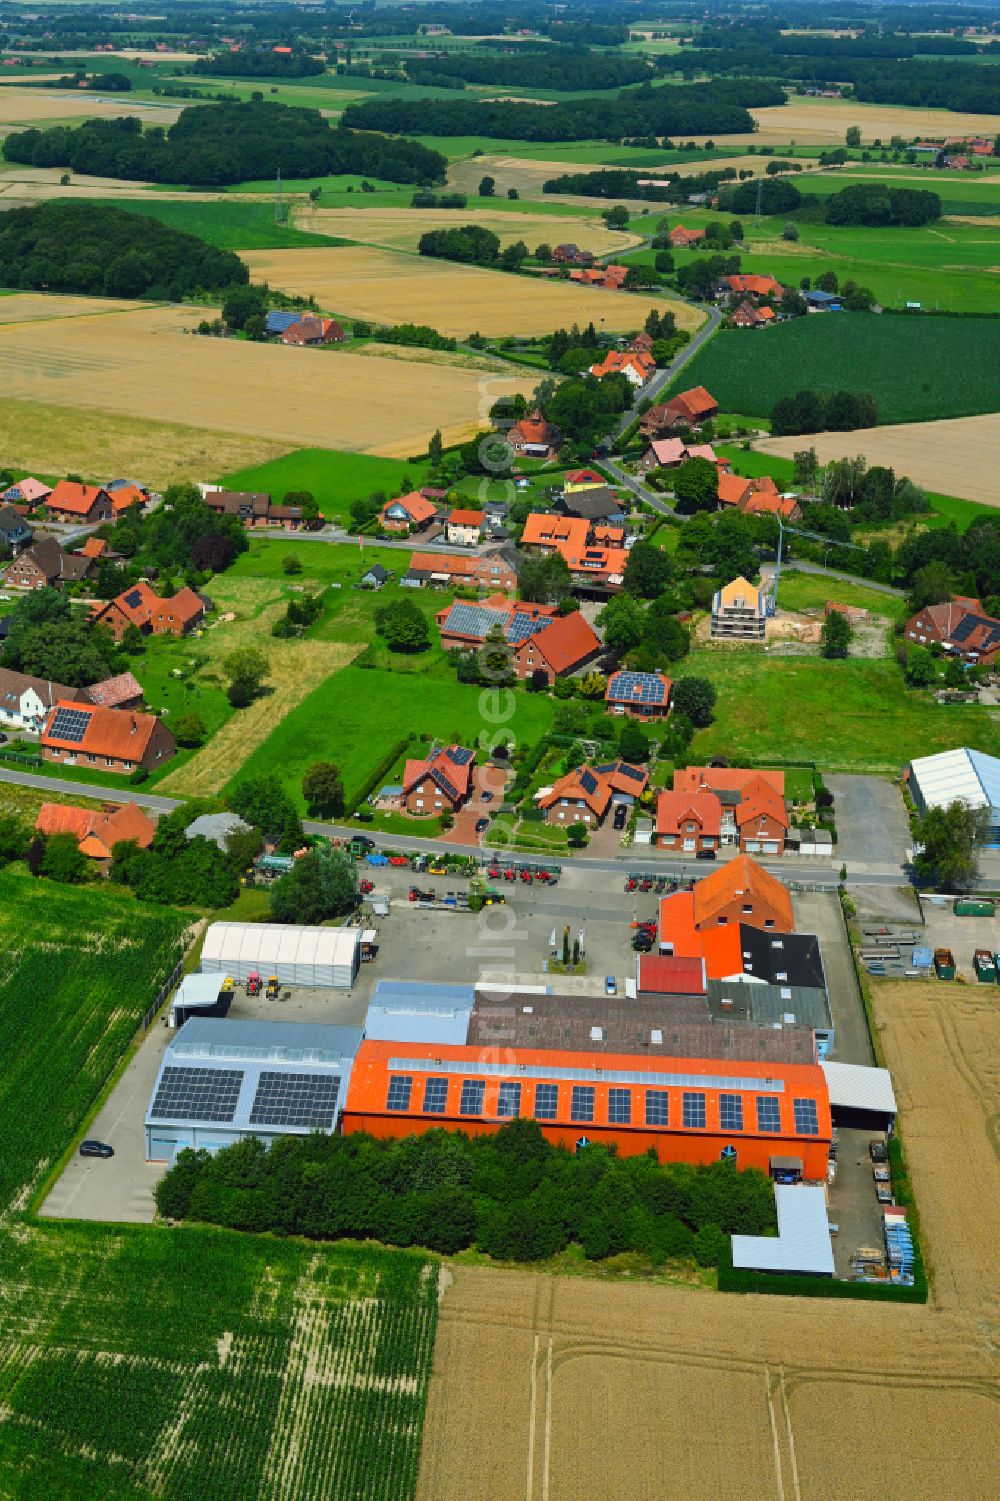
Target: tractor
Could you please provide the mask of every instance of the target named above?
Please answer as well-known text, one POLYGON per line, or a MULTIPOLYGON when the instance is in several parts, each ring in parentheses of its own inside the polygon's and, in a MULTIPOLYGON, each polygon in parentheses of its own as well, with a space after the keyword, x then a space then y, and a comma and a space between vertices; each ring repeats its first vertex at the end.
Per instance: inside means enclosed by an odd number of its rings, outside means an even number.
POLYGON ((247 976, 245 984, 248 997, 254 997, 259 996, 263 988, 263 983, 261 975, 256 971, 252 971, 247 976))

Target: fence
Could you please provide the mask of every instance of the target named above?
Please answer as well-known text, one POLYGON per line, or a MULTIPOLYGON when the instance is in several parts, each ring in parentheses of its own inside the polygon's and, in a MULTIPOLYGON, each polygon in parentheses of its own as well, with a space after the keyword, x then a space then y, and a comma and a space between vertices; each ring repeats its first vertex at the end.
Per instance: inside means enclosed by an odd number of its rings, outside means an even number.
POLYGON ((6 750, 0 747, 0 760, 12 762, 33 767, 40 767, 44 764, 42 756, 11 750, 6 750))
POLYGON ((172 990, 178 983, 183 972, 183 960, 178 960, 170 974, 161 986, 155 998, 141 1020, 140 1029, 145 1033, 152 1025, 158 1012, 172 990))

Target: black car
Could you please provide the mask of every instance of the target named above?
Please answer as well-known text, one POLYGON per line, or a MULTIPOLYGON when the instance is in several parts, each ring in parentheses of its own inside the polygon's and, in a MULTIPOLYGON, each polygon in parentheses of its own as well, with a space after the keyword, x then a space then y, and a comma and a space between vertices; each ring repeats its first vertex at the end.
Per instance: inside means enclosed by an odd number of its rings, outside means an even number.
POLYGON ((481 818, 476 822, 475 829, 476 834, 481 833, 489 827, 490 820, 487 818, 481 818))
POLYGON ((108 1159, 114 1156, 114 1150, 109 1144, 93 1139, 89 1139, 82 1142, 79 1149, 79 1155, 83 1157, 108 1159))
POLYGON ((716 860, 716 851, 713 849, 702 849, 696 852, 696 858, 700 860, 716 860))
POLYGON ((481 801, 484 803, 488 803, 492 801, 494 795, 492 791, 483 791, 481 795, 481 801))
POLYGON ((615 809, 613 822, 613 826, 616 831, 620 831, 624 828, 627 821, 628 813, 628 807, 624 804, 618 804, 615 809))
POLYGON ((374 814, 372 810, 367 808, 360 808, 355 811, 354 817, 357 821, 370 822, 374 820, 374 814))

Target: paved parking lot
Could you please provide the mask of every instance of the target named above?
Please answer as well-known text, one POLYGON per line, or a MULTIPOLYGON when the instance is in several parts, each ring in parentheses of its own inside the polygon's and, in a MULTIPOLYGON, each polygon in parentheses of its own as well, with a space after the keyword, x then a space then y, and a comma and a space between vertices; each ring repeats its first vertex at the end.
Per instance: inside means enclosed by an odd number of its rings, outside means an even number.
POLYGON ((986 948, 995 953, 1000 951, 1000 918, 955 917, 952 901, 938 904, 923 896, 921 903, 925 921, 922 940, 930 948, 945 947, 951 949, 955 957, 958 974, 976 984, 973 955, 976 948, 986 948))
POLYGON ((864 865, 901 865, 910 842, 909 827, 901 795, 897 787, 887 780, 878 777, 829 774, 825 780, 835 799, 835 815, 838 837, 836 856, 850 866, 853 861, 864 865))
POLYGON ((797 931, 816 934, 819 938, 835 1027, 835 1046, 830 1055, 836 1061, 869 1065, 873 1061, 865 1016, 837 895, 825 892, 795 893, 794 904, 797 931))

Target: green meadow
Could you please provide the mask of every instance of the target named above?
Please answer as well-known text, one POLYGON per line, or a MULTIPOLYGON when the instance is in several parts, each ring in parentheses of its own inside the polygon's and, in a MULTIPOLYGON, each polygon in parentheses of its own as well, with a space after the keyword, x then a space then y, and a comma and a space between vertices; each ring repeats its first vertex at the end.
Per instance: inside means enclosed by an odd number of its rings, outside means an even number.
MULTIPOLYGON (((266 491, 279 500, 289 491, 311 491, 327 520, 340 524, 348 522, 351 502, 381 491, 388 496, 402 492, 403 487, 418 488, 426 480, 427 464, 334 450, 308 448, 294 451, 278 459, 220 476, 217 483, 234 490, 266 491)), ((307 543, 314 550, 322 550, 323 544, 307 543)))
MULTIPOLYGON (((208 201, 158 198, 152 197, 141 200, 118 198, 105 202, 142 217, 154 219, 176 230, 191 234, 220 249, 242 250, 304 248, 326 245, 343 245, 351 242, 332 236, 303 232, 285 223, 276 223, 273 203, 230 200, 208 201)), ((269 189, 273 196, 273 182, 269 189)))

